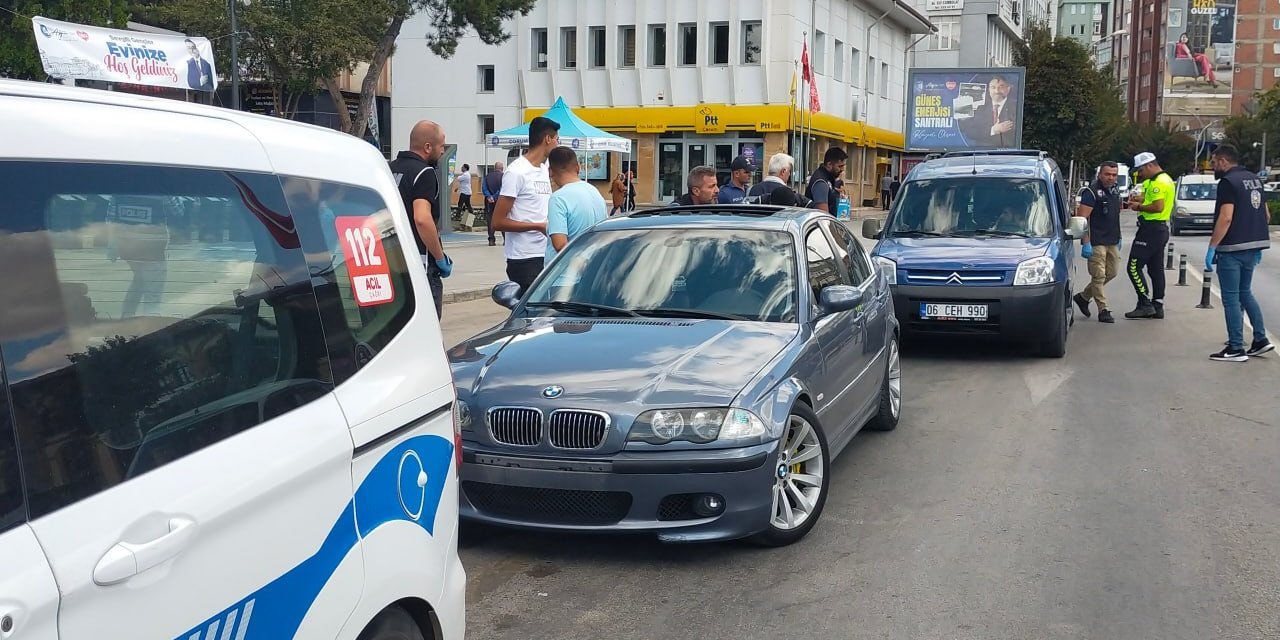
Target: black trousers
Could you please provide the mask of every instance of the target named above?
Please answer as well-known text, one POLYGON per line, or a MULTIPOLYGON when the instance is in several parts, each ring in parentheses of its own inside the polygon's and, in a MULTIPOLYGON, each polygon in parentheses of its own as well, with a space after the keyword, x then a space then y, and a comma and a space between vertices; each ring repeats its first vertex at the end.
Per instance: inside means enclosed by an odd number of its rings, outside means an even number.
POLYGON ((1166 280, 1163 262, 1166 246, 1170 238, 1170 232, 1167 224, 1163 222, 1150 222, 1142 221, 1131 246, 1126 271, 1134 287, 1140 302, 1150 301, 1164 302, 1166 280), (1148 277, 1151 281, 1148 287, 1148 277))
POLYGON ((495 231, 493 225, 493 213, 496 206, 496 200, 493 202, 488 202, 486 198, 485 210, 484 208, 486 218, 488 239, 491 242, 496 241, 495 231))
POLYGON ((472 204, 472 194, 459 194, 457 210, 460 214, 464 210, 470 213, 474 214, 474 210, 472 204))
POLYGON ((438 319, 442 318, 443 296, 443 286, 441 274, 430 255, 422 256, 423 263, 427 270, 427 274, 429 286, 437 313, 438 319))
POLYGON ((890 204, 891 195, 889 190, 882 190, 882 210, 889 210, 890 204))
POLYGON ((530 259, 507 260, 506 273, 509 279, 519 284, 521 288, 519 295, 523 296, 543 269, 545 260, 544 256, 530 259))

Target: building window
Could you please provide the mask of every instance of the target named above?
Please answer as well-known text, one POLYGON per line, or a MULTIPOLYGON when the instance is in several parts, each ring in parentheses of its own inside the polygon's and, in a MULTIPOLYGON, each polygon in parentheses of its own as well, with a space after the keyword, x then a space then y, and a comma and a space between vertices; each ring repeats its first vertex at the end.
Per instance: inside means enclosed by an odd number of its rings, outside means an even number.
POLYGON ((844 74, 845 53, 844 44, 838 39, 834 41, 833 60, 833 78, 838 81, 843 82, 845 77, 844 74))
POLYGON ((619 28, 619 66, 623 68, 633 68, 636 64, 636 31, 634 26, 623 26, 619 28))
POLYGON ((710 23, 710 47, 709 52, 710 64, 715 65, 729 65, 730 50, 729 27, 728 23, 710 23))
POLYGON ((697 65, 697 25, 692 23, 688 23, 679 25, 679 65, 692 66, 697 65))
POLYGON ((1280 18, 1275 18, 1277 19, 1273 19, 1273 30, 1280 30, 1280 18))
POLYGON ((1095 22, 1093 25, 1093 35, 1098 36, 1102 34, 1102 22, 1095 22))
POLYGON ((875 56, 870 56, 868 59, 868 63, 866 85, 869 93, 876 86, 875 84, 877 67, 877 62, 875 56))
POLYGON ((483 93, 494 93, 496 82, 495 79, 495 67, 492 65, 482 65, 478 67, 478 92, 483 93))
POLYGON ((495 117, 491 114, 481 114, 477 116, 479 132, 479 140, 481 143, 485 142, 488 136, 494 133, 495 129, 495 117))
POLYGON ((888 97, 889 87, 889 66, 886 62, 881 64, 880 89, 881 96, 888 97))
POLYGON ((606 66, 606 44, 607 46, 605 27, 589 27, 588 54, 588 62, 590 68, 602 68, 606 66))
POLYGON ((951 21, 940 21, 935 23, 939 31, 933 37, 933 49, 941 51, 952 50, 956 48, 957 42, 956 33, 959 22, 951 21))
POLYGON ((850 73, 850 83, 855 86, 860 86, 861 68, 861 53, 857 48, 852 48, 851 66, 850 73))
POLYGON ((562 53, 562 68, 567 69, 577 69, 577 36, 576 28, 572 27, 566 27, 561 29, 561 36, 560 45, 562 53))
POLYGON ((1182 28, 1182 22, 1183 10, 1180 8, 1171 8, 1169 11, 1169 17, 1168 19, 1170 28, 1182 28))
POLYGON ((742 64, 758 64, 761 62, 762 44, 762 23, 758 21, 752 21, 742 23, 742 64))
POLYGON ((548 37, 547 30, 542 28, 532 29, 532 41, 531 62, 533 70, 545 70, 548 65, 548 37))
POLYGON ((817 31, 815 36, 811 53, 813 72, 821 74, 825 74, 826 70, 825 60, 826 42, 826 34, 821 31, 817 31))
MULTIPOLYGON (((1280 67, 1277 67, 1273 69, 1273 76, 1277 78, 1280 78, 1280 67)), ((1276 47, 1280 49, 1280 44, 1277 44, 1276 47)))
POLYGON ((1273 43, 1273 53, 1280 55, 1280 42, 1275 42, 1277 43, 1273 43))
POLYGON ((649 62, 650 66, 659 67, 666 66, 667 37, 665 25, 651 25, 649 28, 649 62))

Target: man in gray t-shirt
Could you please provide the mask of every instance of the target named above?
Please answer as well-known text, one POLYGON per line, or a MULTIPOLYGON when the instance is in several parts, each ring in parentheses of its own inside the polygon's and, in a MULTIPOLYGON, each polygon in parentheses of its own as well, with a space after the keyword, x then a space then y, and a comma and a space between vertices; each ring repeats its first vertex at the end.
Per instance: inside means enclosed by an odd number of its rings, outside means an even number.
POLYGON ((886 173, 881 180, 881 197, 883 210, 889 210, 892 195, 891 192, 893 177, 890 173, 886 173))

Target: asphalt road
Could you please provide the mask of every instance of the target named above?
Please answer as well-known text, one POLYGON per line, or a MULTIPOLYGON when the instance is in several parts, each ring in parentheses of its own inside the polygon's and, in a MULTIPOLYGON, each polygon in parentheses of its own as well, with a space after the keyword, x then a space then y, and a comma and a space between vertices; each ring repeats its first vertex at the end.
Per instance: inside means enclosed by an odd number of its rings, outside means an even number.
MULTIPOLYGON (((569 536, 467 526, 460 551, 468 571, 468 637, 473 639, 884 638, 923 639, 1262 639, 1280 635, 1280 355, 1238 364, 1211 363, 1205 356, 1220 347, 1223 334, 1220 300, 1213 311, 1195 309, 1200 287, 1170 287, 1166 321, 1077 322, 1065 360, 1036 359, 1014 350, 949 344, 913 344, 904 357, 905 414, 896 432, 861 434, 836 462, 825 514, 809 537, 790 548, 765 550, 738 543, 691 546, 662 545, 647 537, 569 536)), ((490 301, 447 306, 446 331, 452 337, 475 332, 506 315, 490 301)), ((1132 308, 1133 292, 1122 278, 1109 286, 1115 309, 1132 308)))

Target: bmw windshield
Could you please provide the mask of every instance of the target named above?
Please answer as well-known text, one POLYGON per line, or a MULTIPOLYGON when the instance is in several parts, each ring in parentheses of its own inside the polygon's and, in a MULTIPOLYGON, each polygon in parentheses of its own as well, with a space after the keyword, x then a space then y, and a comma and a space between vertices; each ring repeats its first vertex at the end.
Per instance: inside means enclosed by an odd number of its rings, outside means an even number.
POLYGON ((792 237, 786 232, 730 229, 659 228, 594 231, 575 240, 551 265, 529 293, 523 307, 524 315, 559 315, 698 318, 778 322, 796 322, 796 270, 792 237))
POLYGON ((886 234, 891 237, 1050 237, 1054 229, 1049 199, 1042 181, 1033 179, 973 177, 915 180, 905 185, 894 208, 893 221, 886 234))

